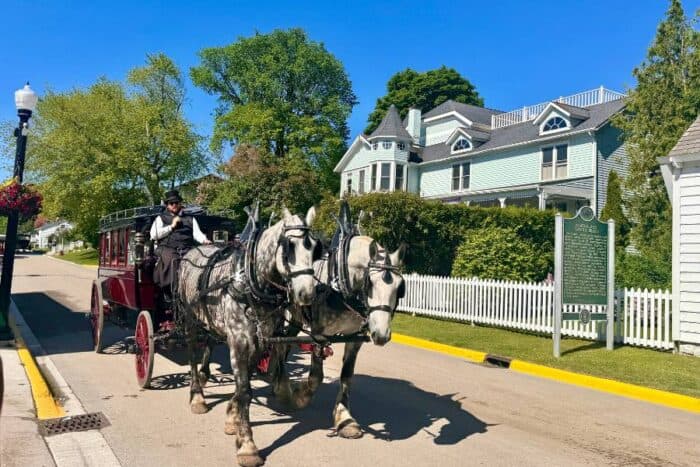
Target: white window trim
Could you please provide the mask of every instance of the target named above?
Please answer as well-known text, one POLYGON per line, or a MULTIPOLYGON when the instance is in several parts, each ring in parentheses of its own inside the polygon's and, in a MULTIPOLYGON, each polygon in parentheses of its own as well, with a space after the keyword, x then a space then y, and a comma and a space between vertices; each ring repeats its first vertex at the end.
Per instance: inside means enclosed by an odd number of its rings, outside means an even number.
POLYGON ((549 135, 572 130, 571 120, 568 118, 555 112, 551 112, 551 114, 540 124, 539 131, 539 135, 549 135), (566 123, 566 127, 553 130, 544 131, 544 127, 548 121, 556 117, 563 119, 566 123))
POLYGON ((403 176, 401 187, 399 187, 399 191, 406 191, 407 175, 408 170, 407 169, 407 164, 392 162, 393 169, 392 176, 392 191, 396 191, 395 183, 396 173, 396 166, 402 166, 402 170, 403 176))
POLYGON ((569 141, 562 141, 560 142, 554 142, 540 146, 539 149, 540 156, 539 157, 539 176, 540 182, 547 182, 565 180, 569 178, 569 170, 571 158, 570 159, 571 150, 571 145, 569 141), (555 147, 565 145, 567 146, 567 173, 565 177, 559 178, 556 177, 556 165, 557 151, 555 147), (552 171, 552 178, 547 180, 542 178, 542 171, 544 156, 543 150, 546 148, 553 148, 552 171))
POLYGON ((450 144, 450 148, 451 154, 460 154, 468 152, 473 150, 474 146, 472 141, 468 138, 465 136, 459 136, 454 142, 450 144), (469 144, 469 148, 465 149, 457 150, 455 151, 453 148, 456 143, 461 140, 462 139, 466 140, 469 144))
POLYGON ((463 169, 463 164, 469 164, 470 169, 469 178, 469 184, 471 187, 471 177, 472 179, 471 171, 471 167, 472 163, 470 159, 466 161, 462 161, 457 163, 453 163, 450 167, 450 192, 455 193, 466 192, 470 190, 470 187, 464 188, 462 184, 464 176, 463 169), (452 187, 454 166, 459 166, 459 187, 456 191, 452 187))

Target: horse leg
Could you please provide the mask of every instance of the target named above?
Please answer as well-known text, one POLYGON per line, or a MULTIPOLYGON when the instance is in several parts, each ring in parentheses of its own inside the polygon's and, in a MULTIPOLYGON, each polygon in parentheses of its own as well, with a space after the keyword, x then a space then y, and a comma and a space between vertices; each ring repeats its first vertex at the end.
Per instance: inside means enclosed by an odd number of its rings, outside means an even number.
POLYGON ((300 409, 304 408, 309 405, 316 391, 322 382, 324 373, 323 372, 323 359, 322 355, 323 349, 318 347, 312 351, 311 364, 308 379, 294 389, 292 401, 295 408, 300 409))
POLYGON ((196 354, 197 333, 192 327, 188 327, 186 332, 188 347, 188 353, 191 370, 190 405, 191 412, 195 414, 202 414, 207 412, 208 408, 205 402, 203 392, 198 375, 197 367, 196 354))
POLYGON ((250 371, 248 364, 247 351, 242 351, 242 346, 229 338, 229 344, 231 351, 231 360, 236 386, 233 396, 227 407, 227 416, 225 426, 226 434, 236 434, 237 460, 241 467, 257 467, 264 463, 253 440, 249 416, 249 409, 252 396, 252 389, 250 385, 250 371))
POLYGON ((285 362, 286 362, 288 346, 284 344, 278 344, 273 346, 270 362, 270 366, 271 386, 274 397, 283 404, 290 404, 292 399, 292 389, 290 380, 286 370, 285 362))
POLYGON ((198 374, 199 382, 200 386, 203 388, 206 384, 208 380, 211 375, 210 366, 210 361, 211 355, 213 348, 213 344, 209 338, 207 338, 202 360, 198 374))
POLYGON ((340 387, 333 413, 334 423, 334 427, 340 437, 353 439, 362 437, 363 433, 360 426, 350 413, 349 402, 349 392, 358 352, 363 342, 348 342, 345 345, 341 375, 340 387))

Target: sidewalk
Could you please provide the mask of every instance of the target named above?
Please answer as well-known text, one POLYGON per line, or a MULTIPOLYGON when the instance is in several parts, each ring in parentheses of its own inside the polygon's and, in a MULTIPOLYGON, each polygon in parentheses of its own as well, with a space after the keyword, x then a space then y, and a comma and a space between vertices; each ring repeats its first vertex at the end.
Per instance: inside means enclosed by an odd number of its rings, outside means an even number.
POLYGON ((56 466, 44 440, 38 432, 37 424, 38 420, 32 396, 30 383, 14 344, 10 343, 0 348, 0 357, 2 361, 4 384, 4 396, 2 410, 0 417, 0 463, 3 467, 36 466, 56 466))

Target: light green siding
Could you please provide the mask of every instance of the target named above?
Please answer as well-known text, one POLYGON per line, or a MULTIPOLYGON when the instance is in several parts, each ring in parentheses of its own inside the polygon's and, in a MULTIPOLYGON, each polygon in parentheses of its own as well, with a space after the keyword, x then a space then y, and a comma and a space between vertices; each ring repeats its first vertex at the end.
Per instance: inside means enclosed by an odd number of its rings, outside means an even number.
POLYGON ((420 180, 419 176, 420 168, 416 166, 408 166, 407 169, 408 173, 407 178, 407 191, 414 193, 419 193, 419 186, 420 180))
POLYGON ((441 122, 437 122, 425 127, 425 139, 424 143, 426 146, 440 143, 446 141, 452 132, 457 128, 461 126, 466 126, 466 124, 454 119, 441 122))
POLYGON ((557 144, 568 143, 568 178, 593 176, 594 144, 590 136, 586 135, 578 135, 555 142, 535 144, 468 158, 464 158, 440 164, 431 165, 422 167, 420 193, 424 196, 437 196, 451 193, 451 175, 452 165, 469 160, 471 161, 470 191, 486 190, 511 186, 541 183, 541 148, 557 144))

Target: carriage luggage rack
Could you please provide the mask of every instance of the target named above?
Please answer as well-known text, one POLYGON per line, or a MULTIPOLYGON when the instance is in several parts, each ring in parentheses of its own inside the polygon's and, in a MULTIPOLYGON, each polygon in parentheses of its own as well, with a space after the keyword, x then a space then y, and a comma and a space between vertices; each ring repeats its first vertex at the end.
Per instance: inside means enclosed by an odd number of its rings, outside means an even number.
POLYGON ((111 425, 102 412, 91 413, 39 421, 39 431, 42 436, 48 436, 72 432, 86 431, 91 430, 100 429, 111 425))
MULTIPOLYGON (((143 217, 150 217, 160 215, 166 208, 162 205, 154 205, 152 206, 144 206, 126 209, 112 213, 102 217, 99 222, 100 229, 103 229, 119 221, 143 217)), ((212 210, 196 205, 189 205, 184 208, 184 212, 189 215, 203 215, 223 217, 227 218, 231 217, 233 210, 212 210)))

